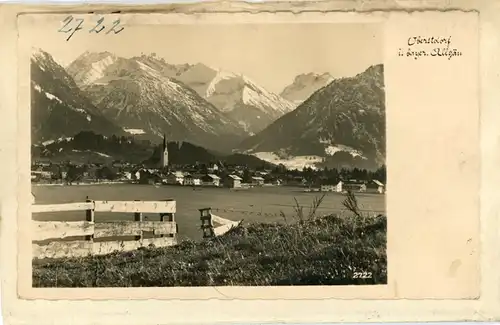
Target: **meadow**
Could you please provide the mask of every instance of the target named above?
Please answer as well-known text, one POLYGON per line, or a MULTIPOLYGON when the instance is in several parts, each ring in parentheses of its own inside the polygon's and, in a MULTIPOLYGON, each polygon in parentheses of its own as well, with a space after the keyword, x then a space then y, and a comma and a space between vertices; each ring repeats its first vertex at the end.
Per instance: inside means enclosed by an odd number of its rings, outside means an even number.
POLYGON ((319 211, 326 196, 316 197, 312 201, 309 209, 304 209, 297 200, 292 214, 280 213, 281 222, 245 222, 221 236, 197 242, 187 238, 176 246, 160 248, 146 247, 130 252, 117 252, 102 256, 92 256, 77 258, 63 258, 33 262, 33 287, 159 287, 182 286, 215 286, 234 285, 247 286, 387 284, 387 263, 386 246, 387 220, 385 215, 360 211, 360 201, 350 192, 341 203, 347 210, 337 213, 325 214, 319 211))

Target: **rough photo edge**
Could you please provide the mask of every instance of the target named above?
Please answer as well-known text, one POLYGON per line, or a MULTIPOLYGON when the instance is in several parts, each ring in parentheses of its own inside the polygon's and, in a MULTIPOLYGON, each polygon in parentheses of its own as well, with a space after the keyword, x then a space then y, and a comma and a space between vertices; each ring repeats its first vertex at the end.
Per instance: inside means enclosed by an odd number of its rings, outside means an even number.
MULTIPOLYGON (((465 304, 457 303, 455 307, 453 302, 448 306, 436 302, 434 303, 443 307, 443 310, 435 309, 425 302, 408 302, 409 306, 414 305, 414 308, 421 308, 422 314, 415 313, 392 315, 392 316, 385 312, 377 312, 366 304, 362 308, 365 312, 363 317, 346 317, 342 319, 351 320, 374 320, 378 321, 399 320, 474 320, 489 320, 498 319, 498 275, 495 275, 495 265, 498 265, 498 251, 492 247, 498 244, 498 234, 494 231, 497 222, 494 216, 490 215, 485 216, 483 215, 481 219, 481 235, 483 242, 481 258, 482 280, 487 279, 489 284, 482 284, 482 293, 479 303, 465 304), (489 247, 485 247, 486 243, 490 243, 489 247), (464 309, 462 311, 458 308, 459 306, 464 309), (372 310, 374 314, 367 311, 372 310)), ((12 263, 13 259, 9 257, 11 265, 7 266, 3 263, 2 274, 4 311, 8 308, 12 313, 7 320, 13 323, 19 323, 20 318, 19 307, 27 308, 27 303, 19 302, 19 306, 14 306, 17 301, 17 294, 15 293, 16 281, 12 281, 12 276, 8 281, 5 276, 9 275, 16 274, 16 267, 12 263)), ((494 173, 487 178, 483 175, 483 191, 483 200, 482 211, 492 209, 499 210, 493 203, 498 198, 494 193, 493 181, 499 177, 494 173)), ((11 214, 15 209, 15 203, 12 203, 12 199, 16 197, 6 186, 2 186, 2 215, 11 214)), ((3 232, 2 236, 4 241, 2 246, 7 248, 2 250, 4 262, 9 252, 8 245, 4 245, 10 240, 15 240, 15 234, 7 232, 6 227, 12 229, 15 227, 15 220, 6 220, 3 217, 4 225, 2 225, 3 232)), ((486 156, 490 159, 483 159, 484 168, 489 168, 493 171, 493 162, 497 157, 498 153, 494 153, 494 144, 490 142, 484 141, 487 142, 483 147, 483 157, 486 156)), ((483 21, 498 25, 498 20, 488 9, 492 12, 499 9, 485 6, 488 7, 480 9, 481 17, 485 17, 483 21)), ((7 134, 7 138, 14 141, 4 141, 3 146, 4 153, 14 152, 15 140, 11 134, 7 134)), ((483 105, 489 105, 484 116, 491 116, 489 110, 493 110, 494 100, 483 93, 482 96, 483 105)), ((489 82, 497 84, 499 80, 492 74, 486 76, 482 75, 483 87, 491 87, 483 85, 489 82)), ((486 65, 499 62, 496 57, 486 58, 484 56, 481 60, 486 61, 486 65)), ((12 19, 6 21, 8 10, 5 9, 2 22, 12 28, 12 19)), ((11 55, 15 53, 11 47, 2 48, 3 53, 11 55)), ((495 132, 493 128, 487 125, 480 130, 484 136, 486 131, 495 132)), ((444 5, 437 8, 424 8, 428 10, 446 10, 451 7, 444 5)), ((9 35, 9 40, 15 40, 15 33, 5 30, 4 33, 9 35)), ((13 71, 13 67, 8 67, 9 63, 2 62, 7 71, 13 71)), ((5 88, 2 90, 8 98, 13 99, 13 95, 8 93, 5 88)), ((11 169, 5 168, 5 170, 14 170, 15 163, 9 161, 11 169)), ((113 10, 120 6, 106 6, 107 10, 113 10)), ((471 8, 467 7, 470 3, 465 1, 466 6, 462 7, 468 12, 471 8)), ((16 83, 15 76, 10 76, 9 81, 16 83)), ((481 49, 492 49, 490 44, 487 46, 483 45, 481 49)), ((453 10, 460 10, 460 4, 453 7, 453 10)), ((118 315, 120 309, 114 309, 115 314, 118 315)), ((373 308, 379 304, 374 300, 373 308)), ((73 9, 78 10, 80 6, 74 6, 73 9)), ((491 26, 487 26, 488 31, 491 32, 491 26)), ((496 72, 496 66, 491 69, 496 72)), ((484 66, 481 71, 484 75, 484 66)), ((405 303, 400 306, 404 308, 405 303)), ((11 126, 11 130, 16 126, 11 126)), ((491 86, 492 89, 497 87, 491 86)))

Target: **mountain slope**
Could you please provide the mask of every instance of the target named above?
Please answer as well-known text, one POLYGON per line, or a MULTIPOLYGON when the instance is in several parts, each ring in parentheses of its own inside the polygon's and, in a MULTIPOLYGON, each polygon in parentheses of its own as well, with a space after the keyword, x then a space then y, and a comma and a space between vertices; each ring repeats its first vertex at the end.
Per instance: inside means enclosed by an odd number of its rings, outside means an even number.
MULTIPOLYGON (((58 140, 32 146, 32 154, 34 159, 41 160, 48 160, 52 162, 63 162, 68 161, 79 163, 110 163, 117 160, 134 164, 145 164, 151 167, 157 167, 160 161, 160 146, 145 140, 139 141, 131 137, 120 137, 114 136, 108 137, 89 131, 82 131, 70 138, 58 140)), ((187 142, 179 142, 169 141, 167 145, 169 156, 169 163, 175 165, 193 165, 197 163, 207 164, 221 161, 227 164, 236 164, 255 168, 263 166, 272 167, 272 165, 251 155, 234 154, 226 155, 211 152, 202 147, 197 146, 187 142)))
POLYGON ((251 133, 259 132, 279 117, 293 109, 294 105, 278 95, 268 91, 243 75, 212 68, 200 63, 194 64, 172 65, 167 63, 163 60, 151 55, 150 56, 142 55, 138 60, 143 63, 169 77, 177 80, 194 90, 202 97, 219 109, 223 114, 238 122, 243 129, 251 133))
POLYGON ((312 73, 297 75, 293 82, 293 83, 284 88, 280 95, 284 98, 297 105, 299 105, 316 91, 321 88, 327 85, 335 79, 328 73, 320 74, 312 73))
POLYGON ((33 55, 31 59, 31 109, 32 143, 54 140, 61 137, 70 137, 82 130, 92 130, 107 135, 116 134, 120 135, 124 132, 110 121, 102 116, 98 108, 83 94, 69 74, 53 59, 51 55, 39 49, 33 55))
POLYGON ((188 69, 175 77, 190 87, 220 110, 235 120, 239 122, 242 127, 249 132, 254 133, 261 131, 271 123, 294 108, 292 104, 283 98, 265 89, 244 75, 214 69, 199 63, 192 66, 188 69))
POLYGON ((211 148, 228 149, 248 134, 234 121, 226 116, 191 89, 175 79, 167 77, 165 71, 156 66, 144 63, 144 57, 139 57, 128 59, 117 57, 110 53, 86 53, 79 57, 68 67, 68 71, 72 74, 79 85, 92 99, 94 104, 102 108, 103 115, 121 126, 130 133, 141 134, 150 139, 156 139, 165 133, 169 140, 187 141, 211 148))
POLYGON ((383 73, 383 65, 376 65, 351 78, 343 78, 335 80, 325 87, 317 91, 295 110, 285 115, 258 134, 247 139, 240 144, 240 149, 246 152, 251 153, 262 158, 265 154, 277 156, 284 160, 291 159, 295 156, 308 156, 319 157, 321 161, 329 166, 341 167, 346 166, 373 169, 384 163, 385 159, 385 99, 383 73))

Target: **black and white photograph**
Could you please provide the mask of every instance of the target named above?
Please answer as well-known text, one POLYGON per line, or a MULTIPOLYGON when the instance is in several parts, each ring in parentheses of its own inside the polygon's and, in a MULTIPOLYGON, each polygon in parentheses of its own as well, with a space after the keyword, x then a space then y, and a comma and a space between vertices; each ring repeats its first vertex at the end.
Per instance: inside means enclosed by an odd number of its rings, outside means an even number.
POLYGON ((37 38, 31 45, 30 69, 32 250, 32 287, 164 287, 387 285, 386 142, 386 114, 383 51, 383 27, 380 23, 236 24, 186 24, 128 25, 117 19, 80 19, 70 16, 60 21, 60 29, 37 38))

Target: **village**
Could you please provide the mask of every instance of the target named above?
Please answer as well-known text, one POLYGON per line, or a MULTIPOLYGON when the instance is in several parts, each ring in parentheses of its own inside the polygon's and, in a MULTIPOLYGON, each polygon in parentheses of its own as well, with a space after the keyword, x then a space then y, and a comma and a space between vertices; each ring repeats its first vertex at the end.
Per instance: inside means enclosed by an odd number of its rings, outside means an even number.
POLYGON ((83 164, 57 163, 42 161, 35 161, 32 165, 31 178, 32 184, 53 184, 68 185, 114 183, 147 184, 156 185, 189 186, 196 188, 201 187, 244 189, 267 186, 290 186, 303 187, 305 192, 315 191, 328 192, 337 192, 341 193, 347 191, 385 193, 387 186, 377 179, 343 179, 326 175, 320 171, 312 172, 308 169, 289 171, 278 168, 274 169, 251 170, 245 166, 227 166, 220 162, 209 164, 174 166, 159 168, 149 168, 121 162, 115 162, 108 165, 96 163, 83 164))
POLYGON ((252 169, 247 166, 229 165, 220 161, 190 165, 175 165, 170 162, 165 135, 159 155, 159 161, 156 166, 137 165, 121 161, 115 161, 109 164, 87 162, 87 164, 66 162, 59 163, 47 161, 32 161, 31 176, 32 183, 47 184, 76 185, 80 184, 121 183, 160 185, 203 187, 241 189, 268 186, 290 186, 303 187, 305 192, 335 192, 344 193, 348 191, 359 192, 372 192, 382 194, 386 192, 386 187, 383 182, 373 177, 368 171, 355 169, 338 171, 325 169, 317 171, 309 167, 302 170, 287 170, 282 164, 273 169, 263 167, 259 169, 252 169))

